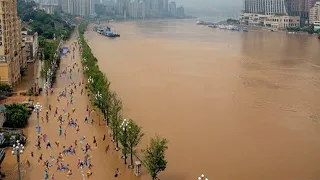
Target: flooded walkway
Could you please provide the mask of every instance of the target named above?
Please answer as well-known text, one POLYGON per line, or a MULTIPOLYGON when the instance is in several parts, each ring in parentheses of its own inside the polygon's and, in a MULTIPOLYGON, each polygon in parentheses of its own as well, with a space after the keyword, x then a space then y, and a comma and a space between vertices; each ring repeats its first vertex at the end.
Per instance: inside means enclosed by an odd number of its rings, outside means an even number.
MULTIPOLYGON (((85 83, 79 87, 79 82, 83 80, 86 82, 82 73, 79 51, 76 48, 75 55, 75 60, 72 60, 72 55, 68 54, 66 57, 62 57, 60 69, 57 73, 57 81, 53 86, 54 95, 49 95, 48 99, 44 94, 35 100, 38 101, 43 105, 40 117, 44 117, 44 122, 40 119, 41 133, 47 135, 47 141, 50 141, 52 148, 46 149, 46 143, 41 142, 41 150, 38 150, 36 146, 37 135, 36 128, 37 122, 35 113, 33 113, 29 121, 29 126, 24 130, 28 138, 25 150, 21 157, 22 175, 22 180, 39 180, 44 179, 45 167, 43 164, 48 159, 51 166, 48 171, 50 179, 53 173, 56 180, 71 179, 78 180, 87 179, 86 174, 89 168, 85 165, 82 171, 78 166, 78 157, 83 161, 85 153, 82 150, 87 142, 91 147, 88 153, 91 156, 90 161, 93 166, 91 170, 92 174, 89 180, 97 180, 114 179, 114 173, 117 167, 120 169, 121 174, 117 179, 127 179, 134 180, 139 178, 135 177, 132 171, 127 168, 120 157, 122 153, 113 151, 114 146, 107 134, 106 126, 101 117, 101 126, 98 125, 99 119, 96 109, 94 109, 88 99, 85 90, 83 95, 81 95, 81 89, 84 89, 85 83), (70 99, 68 93, 67 98, 60 98, 60 102, 56 102, 58 93, 63 91, 71 82, 67 75, 59 78, 59 74, 64 70, 72 67, 75 62, 80 65, 73 70, 72 79, 77 86, 76 91, 73 87, 74 92, 73 99, 73 104, 67 105, 67 99, 70 99), (68 147, 73 146, 76 139, 79 145, 75 148, 76 155, 63 155, 63 159, 62 164, 69 167, 72 171, 72 175, 67 178, 67 171, 57 171, 56 159, 63 150, 62 146, 68 147), (67 112, 71 114, 70 118, 78 121, 80 132, 76 135, 76 128, 68 126, 67 116, 63 115, 63 107, 67 112), (62 132, 66 132, 66 137, 59 135, 58 131, 59 127, 59 123, 54 115, 56 107, 58 110, 58 115, 62 115, 65 121, 62 125, 62 132), (45 107, 47 99, 53 108, 49 113, 49 122, 46 122, 45 114, 48 107, 45 107), (90 105, 89 109, 93 111, 88 124, 84 122, 84 118, 89 115, 86 109, 86 105, 90 105), (95 136, 97 141, 97 149, 93 142, 93 136, 95 136), (85 136, 84 144, 80 144, 80 138, 85 136), (110 145, 110 149, 106 154, 105 149, 107 145, 110 145), (43 160, 38 163, 38 160, 41 154, 43 154, 43 160), (26 163, 28 159, 31 165, 29 168, 26 163), (51 161, 50 155, 54 156, 55 160, 51 161), (103 135, 106 135, 107 139, 103 141, 103 135), (73 108, 76 108, 75 113, 71 113, 73 108), (59 140, 59 147, 54 143, 59 140), (95 120, 91 126, 91 119, 95 120), (33 152, 34 157, 30 156, 33 152), (78 74, 78 67, 80 71, 78 74)), ((2 165, 2 171, 7 175, 6 180, 17 179, 17 170, 16 157, 10 154, 11 150, 10 147, 7 152, 6 157, 2 165)), ((64 46, 68 46, 71 51, 73 43, 77 40, 75 32, 71 38, 64 46)))

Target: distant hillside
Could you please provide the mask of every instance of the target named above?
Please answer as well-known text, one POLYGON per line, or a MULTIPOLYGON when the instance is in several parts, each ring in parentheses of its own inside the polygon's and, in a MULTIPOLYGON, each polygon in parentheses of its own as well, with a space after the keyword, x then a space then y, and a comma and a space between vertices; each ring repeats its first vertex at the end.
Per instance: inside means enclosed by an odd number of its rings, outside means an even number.
POLYGON ((47 39, 52 39, 54 35, 59 36, 63 34, 66 36, 71 32, 71 25, 66 22, 67 16, 64 15, 64 18, 61 14, 63 13, 56 13, 52 15, 48 14, 42 10, 41 10, 37 8, 37 4, 33 1, 29 2, 25 2, 24 0, 18 0, 17 3, 17 9, 19 17, 28 25, 26 26, 34 31, 36 31, 40 35, 47 39))

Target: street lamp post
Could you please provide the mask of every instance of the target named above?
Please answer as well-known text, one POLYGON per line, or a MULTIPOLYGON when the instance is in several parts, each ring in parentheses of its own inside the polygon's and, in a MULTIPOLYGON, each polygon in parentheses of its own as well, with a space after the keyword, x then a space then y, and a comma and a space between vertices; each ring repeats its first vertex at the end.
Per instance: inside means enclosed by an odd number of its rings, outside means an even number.
POLYGON ((204 174, 200 174, 202 175, 198 177, 198 180, 208 180, 208 179, 204 174))
MULTIPOLYGON (((98 91, 96 95, 96 99, 98 100, 98 105, 100 109, 102 109, 101 106, 102 94, 98 91)), ((99 118, 99 127, 100 125, 100 114, 98 114, 99 118)))
POLYGON ((24 147, 22 143, 21 145, 18 139, 16 142, 16 144, 13 144, 12 155, 16 155, 17 159, 18 167, 18 180, 21 180, 20 167, 20 154, 22 154, 24 149, 24 147))
POLYGON ((47 82, 45 82, 43 88, 44 86, 44 90, 46 95, 46 107, 48 111, 48 101, 49 87, 49 83, 47 82))
POLYGON ((129 123, 130 122, 126 119, 125 118, 120 126, 120 128, 123 130, 124 136, 123 138, 125 139, 123 140, 125 143, 123 145, 125 149, 125 151, 123 155, 124 157, 125 164, 127 164, 126 159, 127 161, 127 152, 126 154, 127 146, 127 141, 126 143, 127 139, 127 128, 130 128, 129 123))
POLYGON ((92 77, 91 76, 88 78, 88 82, 90 85, 92 89, 93 87, 93 85, 94 81, 92 77))
POLYGON ((84 68, 84 71, 88 71, 89 69, 90 68, 86 65, 84 68))
POLYGON ((39 134, 40 133, 40 129, 39 118, 39 113, 41 112, 42 108, 41 104, 38 102, 37 103, 34 107, 34 110, 37 114, 37 125, 36 130, 39 134))

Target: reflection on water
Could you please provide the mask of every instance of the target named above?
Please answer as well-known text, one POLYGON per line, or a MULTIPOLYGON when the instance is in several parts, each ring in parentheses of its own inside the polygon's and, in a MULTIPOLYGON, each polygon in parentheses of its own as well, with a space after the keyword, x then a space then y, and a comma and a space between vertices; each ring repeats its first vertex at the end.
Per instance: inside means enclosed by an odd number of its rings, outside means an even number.
POLYGON ((121 34, 121 38, 110 40, 90 31, 86 35, 102 70, 106 72, 112 82, 112 86, 124 100, 125 115, 135 120, 142 126, 146 135, 140 147, 146 146, 149 137, 153 136, 156 132, 168 138, 170 142, 168 154, 168 168, 159 178, 168 180, 187 179, 195 179, 202 173, 207 174, 210 179, 269 180, 319 179, 320 153, 320 127, 317 119, 320 115, 320 42, 315 36, 297 35, 256 31, 247 33, 226 31, 195 25, 195 20, 161 20, 157 21, 148 21, 126 22, 112 24, 113 28, 121 34))

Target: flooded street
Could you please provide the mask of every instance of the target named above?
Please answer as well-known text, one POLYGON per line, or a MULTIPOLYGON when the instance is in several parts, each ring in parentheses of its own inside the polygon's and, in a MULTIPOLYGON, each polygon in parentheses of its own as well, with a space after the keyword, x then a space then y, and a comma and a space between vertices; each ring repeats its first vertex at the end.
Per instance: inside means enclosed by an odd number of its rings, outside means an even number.
MULTIPOLYGON (((93 103, 89 101, 88 96, 83 84, 78 82, 87 82, 82 71, 79 49, 75 49, 73 60, 71 53, 66 56, 61 57, 60 67, 57 73, 57 79, 53 87, 53 93, 48 96, 43 93, 35 98, 35 102, 40 102, 42 106, 42 110, 40 113, 39 124, 41 128, 40 134, 44 138, 40 139, 42 149, 37 147, 38 132, 36 132, 37 120, 36 113, 32 113, 27 126, 24 130, 27 140, 24 151, 20 158, 21 166, 21 180, 40 180, 45 179, 45 170, 48 170, 49 179, 63 180, 67 179, 80 180, 96 180, 113 179, 115 171, 118 167, 121 173, 117 179, 123 179, 138 180, 133 171, 126 166, 121 158, 121 152, 113 150, 115 147, 108 134, 106 125, 102 117, 99 117, 98 110, 90 105, 93 103), (83 162, 86 156, 89 159, 82 169, 79 161, 83 162), (68 71, 73 68, 72 75, 65 76, 62 72, 68 71), (70 125, 71 120, 77 122, 79 130, 75 127, 70 125), (61 92, 68 92, 65 97, 61 96, 61 92), (46 121, 46 111, 48 111, 48 121, 46 121), (105 151, 109 144, 111 150, 105 151), (85 117, 91 119, 86 122, 84 121, 85 117), (67 151, 68 148, 72 149, 72 153, 67 151), (44 164, 48 160, 48 168, 44 164), (87 172, 93 173, 88 177, 87 172), (57 117, 61 115, 61 122, 57 117), (68 93, 73 90, 72 96, 68 93), (49 103, 52 107, 52 110, 49 109, 49 103), (91 147, 86 151, 87 145, 91 147), (51 146, 47 144, 50 140, 51 146), (29 167, 27 161, 31 162, 29 167), (64 170, 60 169, 63 165, 64 170), (82 94, 81 89, 85 91, 82 94), (96 143, 93 142, 96 137, 96 143)), ((6 158, 2 164, 2 172, 6 174, 6 180, 17 180, 17 161, 16 156, 11 154, 12 148, 7 148, 6 158)), ((70 39, 62 46, 67 47, 71 50, 77 39, 75 32, 70 39)))
POLYGON ((160 175, 160 179, 169 180, 195 180, 202 172, 211 179, 230 180, 265 180, 320 179, 320 173, 320 42, 316 36, 298 35, 268 32, 234 32, 195 25, 195 20, 161 20, 152 21, 122 22, 111 24, 114 32, 122 34, 120 38, 109 39, 92 31, 93 24, 86 35, 93 52, 99 61, 99 65, 112 82, 112 88, 116 90, 123 100, 126 117, 134 119, 142 126, 146 134, 140 147, 145 147, 152 135, 158 134, 169 139, 168 162, 167 170, 160 175))

